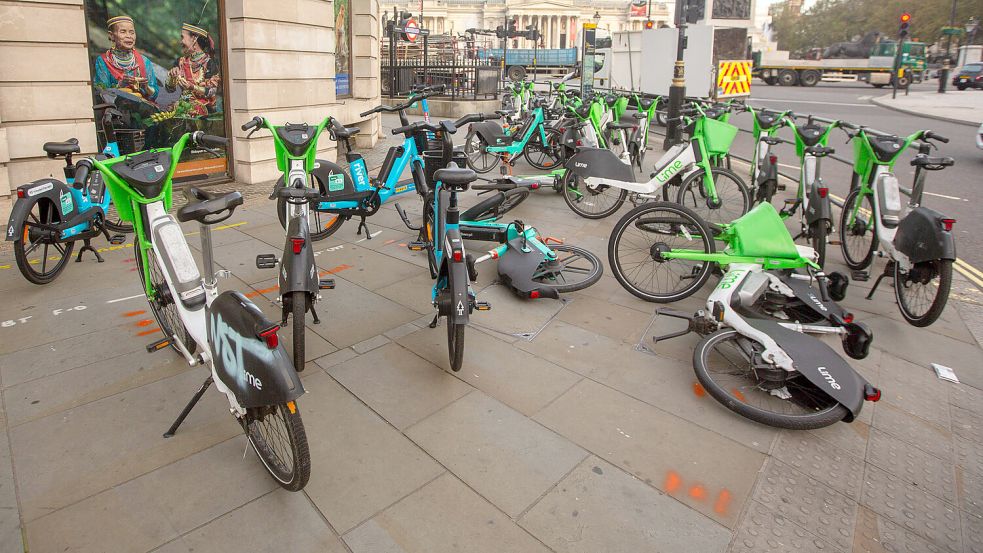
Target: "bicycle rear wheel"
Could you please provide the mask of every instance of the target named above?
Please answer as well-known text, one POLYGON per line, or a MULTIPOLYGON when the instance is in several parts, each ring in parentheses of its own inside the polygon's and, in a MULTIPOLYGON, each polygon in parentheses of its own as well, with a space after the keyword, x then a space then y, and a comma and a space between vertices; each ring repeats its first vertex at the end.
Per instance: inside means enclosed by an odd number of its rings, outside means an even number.
POLYGON ((39 198, 32 202, 22 229, 15 229, 23 234, 13 245, 16 265, 23 276, 30 282, 40 285, 50 283, 64 270, 74 247, 74 241, 62 243, 50 239, 46 230, 39 227, 43 225, 51 225, 60 223, 61 219, 54 204, 48 200, 39 198))
POLYGON ((491 153, 487 151, 487 145, 481 137, 481 136, 471 130, 466 137, 464 147, 464 151, 467 157, 467 166, 478 173, 487 173, 497 166, 500 160, 500 155, 496 153, 491 153))
POLYGON ((307 308, 307 293, 302 291, 295 291, 291 293, 290 302, 291 302, 292 330, 292 342, 293 360, 296 372, 301 372, 304 370, 306 361, 305 356, 305 320, 307 308))
POLYGON ((685 179, 681 186, 676 202, 690 209, 698 215, 709 224, 727 224, 747 213, 750 208, 750 194, 746 185, 741 178, 731 171, 721 167, 712 167, 711 173, 717 197, 716 204, 711 200, 704 186, 702 170, 695 172, 685 179))
POLYGON ((860 187, 853 189, 847 196, 842 209, 839 225, 841 248, 845 263, 851 270, 863 270, 871 264, 877 245, 877 236, 872 194, 860 195, 860 187), (851 216, 856 208, 857 213, 851 225, 851 216))
POLYGON ((848 413, 847 409, 813 385, 800 373, 789 373, 783 369, 765 363, 761 357, 765 347, 754 340, 739 334, 736 330, 725 328, 703 338, 694 351, 694 368, 698 381, 708 393, 727 408, 751 420, 774 427, 803 430, 821 428, 842 420, 848 413))
POLYGON ((104 219, 104 224, 107 229, 113 232, 128 234, 133 232, 133 225, 130 223, 122 221, 113 203, 111 202, 106 211, 104 219))
POLYGON ((542 262, 534 273, 532 280, 544 286, 551 287, 559 293, 565 293, 584 289, 594 284, 601 278, 603 271, 603 266, 599 258, 588 250, 574 246, 562 244, 550 247, 556 254, 556 259, 542 262))
POLYGON ((452 371, 457 372, 460 370, 463 364, 464 344, 465 329, 467 325, 463 323, 453 323, 448 317, 447 324, 447 332, 449 360, 452 371))
MULTIPOLYGON (((148 303, 161 331, 166 338, 170 339, 172 348, 181 353, 179 348, 173 341, 175 336, 180 340, 190 354, 194 354, 198 345, 186 328, 175 303, 159 262, 153 249, 147 250, 147 257, 149 265, 149 278, 153 297, 147 297, 148 303)), ((146 269, 143 265, 140 253, 139 238, 135 236, 134 243, 135 262, 142 289, 144 285, 144 273, 146 269)))
POLYGON ((549 171, 554 169, 562 162, 563 154, 561 145, 562 139, 562 135, 557 129, 549 128, 545 128, 544 132, 546 136, 546 144, 542 143, 539 133, 535 133, 533 137, 525 147, 523 154, 530 165, 539 170, 549 171))
POLYGON ((628 190, 610 187, 606 185, 595 187, 588 186, 584 178, 571 171, 567 171, 563 177, 562 191, 564 199, 569 207, 580 216, 590 219, 599 219, 607 217, 617 212, 623 205, 628 195, 628 190))
POLYGON ((621 218, 612 230, 608 250, 609 263, 616 279, 627 291, 643 300, 660 303, 667 303, 686 298, 699 290, 710 277, 712 264, 707 261, 693 261, 664 258, 663 254, 675 250, 688 250, 709 253, 715 253, 715 246, 711 231, 703 221, 692 211, 675 203, 663 202, 652 202, 640 206, 630 211, 621 218))
POLYGON ((917 263, 905 272, 898 263, 894 261, 894 285, 896 298, 903 317, 913 326, 924 327, 931 325, 939 318, 946 304, 950 292, 952 276, 952 261, 943 259, 917 263))
POLYGON ((306 434, 299 409, 295 402, 291 401, 286 403, 247 410, 243 425, 248 440, 267 470, 280 486, 290 491, 298 491, 304 488, 310 477, 310 457, 306 434))
POLYGON ((514 208, 523 202, 530 195, 530 191, 525 188, 516 188, 499 193, 495 193, 490 197, 482 201, 461 213, 460 220, 465 221, 482 221, 490 219, 496 219, 514 208))

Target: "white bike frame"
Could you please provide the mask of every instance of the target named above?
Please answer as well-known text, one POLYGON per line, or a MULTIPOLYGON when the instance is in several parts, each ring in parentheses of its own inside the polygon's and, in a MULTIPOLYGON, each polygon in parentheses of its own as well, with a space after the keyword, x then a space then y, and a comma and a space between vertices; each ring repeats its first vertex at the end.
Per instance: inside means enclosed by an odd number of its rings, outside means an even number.
POLYGON ((696 163, 696 156, 693 142, 677 144, 671 147, 656 164, 654 175, 650 180, 641 183, 616 180, 603 177, 585 177, 584 180, 588 188, 595 188, 605 186, 622 189, 639 194, 644 197, 653 194, 677 175, 682 175, 683 180, 694 172, 702 170, 696 163))

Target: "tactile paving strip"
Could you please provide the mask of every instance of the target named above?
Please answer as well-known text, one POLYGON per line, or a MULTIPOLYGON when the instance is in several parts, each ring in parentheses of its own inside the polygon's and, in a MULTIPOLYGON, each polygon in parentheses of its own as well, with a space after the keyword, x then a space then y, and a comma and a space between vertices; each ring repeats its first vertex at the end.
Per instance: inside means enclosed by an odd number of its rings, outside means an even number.
POLYGON ((867 456, 868 462, 895 475, 925 491, 949 502, 955 504, 957 499, 953 467, 949 462, 937 458, 917 448, 914 448, 890 435, 876 429, 872 429, 868 445, 867 456))
POLYGON ((892 553, 944 553, 945 550, 933 544, 895 524, 884 519, 865 507, 861 507, 858 515, 855 544, 853 553, 881 553, 885 551, 892 553))
POLYGON ((983 553, 983 518, 975 516, 964 511, 960 514, 962 515, 963 535, 965 550, 970 553, 983 553))
POLYGON ((813 479, 774 459, 769 461, 767 467, 758 482, 758 487, 753 498, 824 540, 844 550, 850 550, 853 539, 853 530, 858 506, 856 502, 813 479))
POLYGON ((784 516, 754 501, 751 501, 730 548, 728 553, 823 553, 836 551, 833 547, 790 521, 784 516))
POLYGON ((959 494, 959 507, 975 515, 983 517, 983 476, 975 472, 961 468, 957 468, 958 473, 957 478, 959 494))
POLYGON ((852 456, 812 435, 799 432, 784 431, 773 453, 774 457, 824 484, 828 485, 856 500, 859 499, 864 468, 862 460, 852 456))
POLYGON ((949 389, 949 402, 954 406, 958 407, 979 413, 983 413, 983 392, 966 385, 952 385, 949 389))
POLYGON ((951 433, 944 429, 907 413, 902 410, 887 403, 877 403, 874 415, 873 426, 938 457, 951 460, 953 453, 951 433))
POLYGON ((983 444, 957 435, 954 439, 956 458, 956 463, 960 466, 968 470, 976 472, 978 474, 983 474, 983 444))
POLYGON ((958 553, 961 549, 960 524, 958 514, 955 508, 936 497, 916 489, 899 478, 868 464, 863 490, 862 504, 889 520, 941 547, 946 550, 958 553))
POLYGON ((969 410, 953 406, 951 407, 952 425, 953 432, 962 437, 979 442, 983 442, 983 415, 974 412, 969 410))

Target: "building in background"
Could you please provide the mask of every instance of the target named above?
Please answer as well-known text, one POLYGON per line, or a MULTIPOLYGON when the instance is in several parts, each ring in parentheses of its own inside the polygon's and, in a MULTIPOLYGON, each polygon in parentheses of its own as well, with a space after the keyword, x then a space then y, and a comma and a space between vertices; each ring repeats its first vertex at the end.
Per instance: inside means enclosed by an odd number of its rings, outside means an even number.
MULTIPOLYGON (((374 145, 380 124, 378 116, 360 120, 358 114, 379 104, 380 78, 379 54, 380 12, 378 0, 169 0, 160 3, 143 0, 61 0, 54 2, 11 0, 0 5, 0 221, 5 222, 11 205, 10 191, 21 184, 52 175, 61 178, 60 162, 45 158, 42 143, 77 138, 85 155, 100 149, 94 105, 103 101, 102 91, 125 110, 126 121, 118 123, 131 131, 131 145, 167 145, 184 131, 200 129, 234 138, 227 160, 190 159, 207 167, 188 167, 184 177, 232 178, 243 184, 265 183, 278 177, 270 135, 261 131, 248 140, 239 127, 257 114, 276 122, 318 122, 328 115, 366 130, 358 136, 363 146, 374 145), (128 14, 136 34, 135 57, 122 42, 119 48, 107 28, 107 18, 128 14), (144 69, 131 69, 138 57, 144 69)), ((324 135, 319 146, 319 157, 334 159, 336 146, 324 135)))

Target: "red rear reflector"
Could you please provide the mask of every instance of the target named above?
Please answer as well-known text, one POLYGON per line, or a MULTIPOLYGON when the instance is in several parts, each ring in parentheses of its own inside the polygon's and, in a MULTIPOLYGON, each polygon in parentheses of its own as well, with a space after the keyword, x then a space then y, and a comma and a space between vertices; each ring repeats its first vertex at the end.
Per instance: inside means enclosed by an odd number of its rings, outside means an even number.
POLYGON ((952 228, 956 221, 955 219, 947 218, 941 221, 944 227, 944 228, 947 232, 951 232, 952 228))
POLYGON ((869 387, 865 388, 864 399, 867 401, 877 402, 881 397, 881 391, 877 388, 869 387))
POLYGON ((564 133, 566 130, 566 128, 562 128, 562 127, 558 129, 560 133, 564 133))
POLYGON ((576 142, 576 146, 582 146, 583 144, 581 140, 577 140, 576 142))
POLYGON ((17 192, 17 197, 22 199, 25 198, 25 191, 22 189, 18 189, 17 192))
POLYGON ((535 190, 539 188, 539 184, 537 183, 533 183, 530 185, 530 189, 535 190))
POLYGON ((461 262, 463 259, 463 251, 461 250, 454 250, 452 256, 454 261, 457 262, 461 262))
POLYGON ((305 244, 305 238, 291 238, 292 245, 294 254, 300 254, 305 244))
POLYGON ((822 198, 827 198, 829 190, 829 189, 825 187, 821 187, 819 188, 818 189, 818 193, 821 199, 822 198))
POLYGON ((278 326, 274 326, 257 334, 259 337, 264 339, 268 348, 273 349, 277 348, 279 341, 277 333, 280 327, 278 326))
POLYGON ((769 156, 769 160, 770 164, 775 165, 777 164, 777 155, 773 155, 773 154, 769 156))
POLYGON ((848 324, 853 322, 854 320, 854 315, 851 313, 849 313, 844 316, 844 322, 848 324))
POLYGON ((529 293, 529 297, 532 299, 536 299, 540 298, 540 292, 538 291, 532 291, 529 293))

